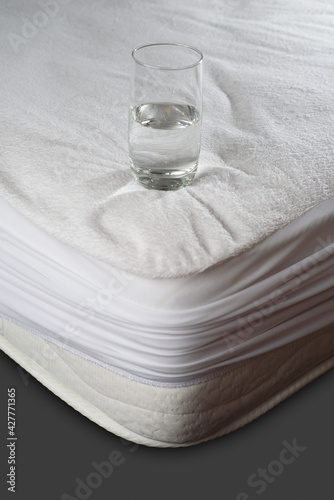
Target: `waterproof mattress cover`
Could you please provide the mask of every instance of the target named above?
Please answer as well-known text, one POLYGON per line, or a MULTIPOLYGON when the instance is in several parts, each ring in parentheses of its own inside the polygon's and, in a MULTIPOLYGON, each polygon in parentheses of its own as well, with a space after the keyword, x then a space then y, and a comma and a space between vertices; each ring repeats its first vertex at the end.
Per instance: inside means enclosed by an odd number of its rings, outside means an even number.
POLYGON ((333 38, 334 3, 310 0, 194 1, 131 1, 113 2, 41 1, 39 9, 34 3, 14 0, 0 5, 0 61, 3 69, 0 74, 1 196, 45 231, 73 247, 120 269, 148 278, 182 277, 200 272, 243 252, 334 194, 333 153, 334 149, 333 38), (127 137, 129 79, 131 50, 138 45, 163 41, 196 45, 203 53, 203 135, 199 168, 195 181, 185 190, 170 192, 147 191, 133 180, 129 167, 127 137))
POLYGON ((333 67, 333 7, 326 2, 221 2, 184 2, 123 2, 119 4, 100 1, 80 6, 73 2, 41 2, 38 12, 35 6, 16 0, 1 7, 1 72, 0 257, 0 345, 3 350, 57 395, 104 428, 139 443, 154 446, 186 446, 217 437, 246 424, 334 366, 334 270, 333 67), (191 186, 173 193, 147 191, 132 180, 128 165, 126 139, 126 91, 129 67, 125 59, 136 44, 166 40, 197 45, 204 53, 206 66, 202 153, 197 177, 191 186))

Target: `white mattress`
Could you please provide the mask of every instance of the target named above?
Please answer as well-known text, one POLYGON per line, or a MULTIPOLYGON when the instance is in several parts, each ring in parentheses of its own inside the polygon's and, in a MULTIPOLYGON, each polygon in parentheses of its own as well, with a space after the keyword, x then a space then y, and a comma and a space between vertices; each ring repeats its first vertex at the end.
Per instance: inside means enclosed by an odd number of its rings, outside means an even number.
POLYGON ((33 4, 18 0, 1 5, 0 26, 5 35, 0 42, 0 55, 4 70, 0 76, 0 148, 0 347, 56 394, 93 421, 128 439, 154 446, 180 446, 193 444, 230 432, 261 414, 334 366, 334 255, 333 84, 331 6, 327 3, 290 1, 212 2, 211 8, 199 1, 133 2, 96 2, 78 7, 75 2, 57 2, 54 10, 36 11, 33 4), (148 191, 131 180, 127 156, 126 131, 128 66, 125 59, 133 47, 142 43, 165 41, 160 39, 196 45, 204 52, 204 96, 203 143, 198 173, 192 185, 177 192, 148 191), (30 37, 26 22, 35 23, 43 22, 30 37))
POLYGON ((149 446, 162 447, 172 447, 189 446, 230 433, 260 416, 330 369, 334 367, 334 325, 320 330, 287 345, 256 357, 246 363, 208 380, 182 387, 168 387, 145 384, 116 374, 93 362, 84 359, 6 320, 1 320, 0 325, 0 347, 14 360, 54 393, 86 417, 110 431, 126 439, 149 446))

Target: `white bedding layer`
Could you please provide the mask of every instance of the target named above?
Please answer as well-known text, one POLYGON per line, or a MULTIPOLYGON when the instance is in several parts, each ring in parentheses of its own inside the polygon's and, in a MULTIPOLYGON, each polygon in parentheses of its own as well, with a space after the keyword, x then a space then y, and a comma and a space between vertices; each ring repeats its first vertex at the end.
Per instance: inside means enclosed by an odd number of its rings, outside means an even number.
POLYGON ((313 331, 334 322, 334 198, 322 203, 245 253, 197 275, 177 279, 151 280, 126 273, 84 255, 56 240, 22 216, 5 201, 0 199, 0 281, 0 315, 13 320, 48 340, 122 374, 153 384, 181 385, 200 380, 302 337, 313 331))
POLYGON ((33 2, 13 0, 0 4, 0 154, 0 194, 29 219, 58 239, 113 266, 147 278, 178 277, 194 274, 243 252, 333 194, 334 190, 333 148, 334 144, 333 93, 334 69, 333 3, 325 0, 261 0, 243 1, 219 0, 113 1, 97 0, 90 2, 61 0, 33 2), (198 174, 192 185, 175 193, 148 192, 131 180, 127 150, 127 106, 130 54, 135 45, 167 41, 196 45, 204 54, 204 95, 203 142, 198 174))

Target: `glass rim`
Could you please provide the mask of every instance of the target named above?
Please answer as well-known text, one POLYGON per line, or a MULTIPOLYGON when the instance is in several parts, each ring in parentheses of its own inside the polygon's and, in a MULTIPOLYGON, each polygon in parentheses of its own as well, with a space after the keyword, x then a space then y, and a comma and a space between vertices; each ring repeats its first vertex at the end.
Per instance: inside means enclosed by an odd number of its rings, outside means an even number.
POLYGON ((189 69, 197 66, 201 63, 203 59, 203 55, 201 51, 194 47, 185 44, 177 43, 153 43, 151 44, 146 44, 136 47, 132 52, 132 56, 135 62, 143 66, 148 68, 160 70, 179 71, 189 69), (136 52, 142 49, 150 47, 156 47, 158 46, 169 46, 182 47, 193 51, 197 53, 199 57, 197 61, 191 64, 178 67, 166 67, 152 64, 148 64, 143 62, 136 58, 136 52))

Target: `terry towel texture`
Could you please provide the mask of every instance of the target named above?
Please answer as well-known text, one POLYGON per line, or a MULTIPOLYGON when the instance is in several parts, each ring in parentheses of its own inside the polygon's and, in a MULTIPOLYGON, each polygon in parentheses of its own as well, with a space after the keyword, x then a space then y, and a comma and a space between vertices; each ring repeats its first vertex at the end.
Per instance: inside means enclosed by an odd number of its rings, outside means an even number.
POLYGON ((114 266, 148 278, 185 276, 203 270, 251 247, 334 193, 333 147, 334 143, 334 5, 326 1, 213 0, 208 2, 185 0, 108 2, 101 0, 83 3, 78 0, 29 2, 14 0, 0 5, 1 50, 0 101, 0 195, 39 226, 65 243, 114 266), (132 180, 127 154, 127 116, 130 52, 136 45, 164 41, 186 43, 198 47, 204 54, 204 104, 202 148, 198 173, 192 185, 177 192, 147 191, 132 180))

